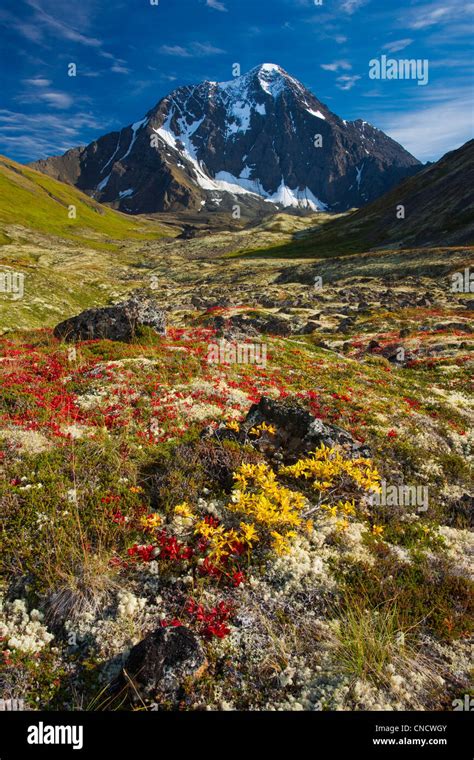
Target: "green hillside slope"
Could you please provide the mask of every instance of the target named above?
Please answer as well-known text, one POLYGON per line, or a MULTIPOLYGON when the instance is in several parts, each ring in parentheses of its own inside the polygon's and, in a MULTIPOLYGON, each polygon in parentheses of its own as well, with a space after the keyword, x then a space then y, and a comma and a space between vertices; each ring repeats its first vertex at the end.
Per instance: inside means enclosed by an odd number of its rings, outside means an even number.
POLYGON ((0 244, 6 244, 17 238, 19 228, 25 228, 25 236, 29 238, 28 231, 62 238, 92 248, 113 248, 116 240, 130 239, 143 240, 161 237, 166 233, 164 228, 146 219, 132 218, 102 206, 78 190, 27 167, 0 156, 0 244), (75 206, 76 218, 70 218, 70 207, 75 206), (12 236, 11 230, 13 226, 16 234, 12 236))

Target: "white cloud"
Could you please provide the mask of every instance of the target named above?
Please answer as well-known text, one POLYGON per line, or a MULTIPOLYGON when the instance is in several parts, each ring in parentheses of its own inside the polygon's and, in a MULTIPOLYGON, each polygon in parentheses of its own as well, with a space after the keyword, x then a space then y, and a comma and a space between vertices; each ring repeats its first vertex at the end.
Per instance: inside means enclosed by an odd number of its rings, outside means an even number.
MULTIPOLYGON (((417 30, 424 29, 445 24, 449 26, 456 21, 465 21, 466 17, 470 15, 474 12, 474 3, 463 0, 450 0, 450 2, 429 3, 422 5, 418 5, 410 9, 404 10, 404 15, 399 18, 399 25, 407 28, 417 30)), ((465 33, 469 35, 469 30, 465 28, 465 33)))
POLYGON ((397 40, 390 42, 383 45, 383 49, 389 51, 387 52, 394 53, 403 50, 413 42, 413 39, 407 38, 403 39, 397 40))
POLYGON ((437 104, 415 110, 386 114, 379 119, 377 125, 414 155, 422 161, 437 160, 447 152, 460 146, 472 138, 472 109, 469 101, 465 96, 445 103, 437 104))
POLYGON ((342 11, 351 15, 369 2, 371 0, 342 0, 340 7, 342 11))
POLYGON ((37 78, 27 79, 23 80, 23 83, 26 84, 31 85, 35 87, 46 87, 51 85, 51 80, 46 79, 41 77, 35 77, 37 78))
POLYGON ((206 0, 206 6, 207 6, 213 9, 224 12, 228 12, 226 11, 228 10, 222 1, 221 3, 220 0, 206 0))
POLYGON ((351 70, 352 66, 349 61, 345 60, 337 60, 333 62, 328 64, 321 64, 321 68, 325 70, 336 72, 340 70, 351 70))
MULTIPOLYGON (((73 28, 71 25, 60 20, 57 15, 53 16, 44 11, 38 0, 27 0, 27 4, 34 10, 34 25, 40 35, 46 31, 62 39, 92 47, 99 47, 103 44, 99 39, 87 35, 73 28)), ((30 29, 22 29, 23 23, 17 22, 16 28, 26 36, 32 39, 30 29)), ((33 41, 39 41, 38 38, 33 41)))
POLYGON ((101 134, 109 125, 98 121, 93 115, 82 112, 75 113, 73 119, 66 119, 61 115, 46 113, 37 113, 25 114, 5 109, 0 109, 0 152, 8 154, 14 153, 25 161, 31 161, 53 155, 62 154, 67 150, 78 145, 81 141, 81 133, 86 129, 93 129, 97 134, 101 134))
POLYGON ((167 55, 171 55, 181 57, 192 57, 192 54, 185 48, 181 46, 176 45, 172 46, 166 45, 162 45, 159 51, 167 55))
POLYGON ((70 94, 60 91, 46 89, 50 84, 49 80, 32 79, 34 80, 22 80, 27 86, 23 92, 16 96, 15 100, 22 104, 41 103, 45 103, 55 109, 66 109, 70 108, 74 101, 70 94))
POLYGON ((450 12, 450 8, 446 6, 437 8, 430 10, 425 6, 422 8, 416 9, 419 11, 419 15, 414 15, 407 23, 408 28, 415 29, 423 29, 437 24, 445 18, 449 16, 450 12))
POLYGON ((129 74, 131 70, 121 64, 116 62, 111 68, 110 70, 115 73, 125 74, 129 74))
POLYGON ((159 51, 167 55, 175 56, 184 58, 201 57, 212 55, 223 54, 225 51, 212 45, 209 43, 203 43, 195 42, 186 47, 175 45, 172 46, 168 45, 162 45, 159 51))
POLYGON ((73 98, 69 95, 65 93, 61 92, 51 91, 42 92, 38 97, 50 105, 54 108, 61 109, 68 109, 73 103, 73 98))
POLYGON ((192 48, 197 55, 211 55, 222 54, 226 52, 222 49, 214 46, 208 43, 193 43, 192 48))
POLYGON ((357 81, 361 79, 361 76, 357 75, 342 75, 336 78, 336 85, 339 89, 344 90, 348 90, 352 89, 355 85, 357 81))

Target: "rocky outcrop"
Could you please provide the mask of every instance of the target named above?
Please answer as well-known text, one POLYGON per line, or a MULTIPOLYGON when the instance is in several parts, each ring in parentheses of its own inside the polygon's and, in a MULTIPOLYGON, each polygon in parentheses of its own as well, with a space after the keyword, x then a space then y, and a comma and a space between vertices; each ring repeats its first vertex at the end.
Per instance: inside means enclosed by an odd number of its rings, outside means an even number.
POLYGON ((133 298, 126 302, 108 307, 89 309, 76 316, 62 322, 54 328, 54 334, 58 339, 70 342, 85 340, 107 339, 115 341, 129 341, 135 337, 138 327, 143 326, 152 328, 157 334, 164 335, 166 331, 166 323, 164 313, 153 299, 145 298, 133 298))

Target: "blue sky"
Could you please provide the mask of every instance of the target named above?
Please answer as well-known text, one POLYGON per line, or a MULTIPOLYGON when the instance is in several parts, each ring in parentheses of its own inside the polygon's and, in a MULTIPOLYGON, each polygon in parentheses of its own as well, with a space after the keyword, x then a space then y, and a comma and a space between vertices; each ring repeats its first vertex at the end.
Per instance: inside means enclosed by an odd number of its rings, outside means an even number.
POLYGON ((421 160, 434 160, 473 137, 473 31, 474 3, 463 0, 400 0, 303 0, 157 0, 116 0, 3 0, 0 9, 0 153, 23 162, 59 153, 140 119, 158 100, 178 86, 208 80, 226 81, 232 78, 232 64, 239 63, 243 72, 265 61, 279 64, 299 80, 343 119, 363 118, 390 134, 421 160), (429 59, 429 83, 423 87, 414 80, 370 80, 369 61, 384 54, 394 58, 429 59), (69 63, 77 64, 77 77, 67 76, 69 63))

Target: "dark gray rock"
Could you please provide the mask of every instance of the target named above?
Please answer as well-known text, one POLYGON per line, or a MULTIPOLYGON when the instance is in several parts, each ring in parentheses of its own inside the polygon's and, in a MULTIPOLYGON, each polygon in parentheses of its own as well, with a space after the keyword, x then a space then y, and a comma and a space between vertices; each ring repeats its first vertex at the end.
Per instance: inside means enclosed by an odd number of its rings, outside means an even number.
POLYGON ((151 327, 157 334, 164 335, 166 331, 166 322, 164 313, 153 299, 147 298, 133 298, 126 302, 108 307, 89 309, 76 316, 66 320, 54 327, 54 335, 59 339, 69 342, 85 340, 106 339, 117 341, 129 341, 135 336, 137 329, 141 326, 151 327))
POLYGON ((291 335, 294 330, 294 325, 288 320, 277 316, 273 314, 260 314, 256 315, 238 314, 228 317, 218 315, 212 319, 210 325, 216 330, 219 337, 223 337, 227 339, 235 339, 258 336, 262 334, 276 335, 285 337, 291 335))
POLYGON ((454 330, 463 332, 472 333, 474 329, 468 323, 464 322, 453 322, 449 323, 440 323, 435 325, 434 330, 454 330))
POLYGON ((143 698, 151 698, 159 694, 166 695, 175 695, 186 679, 200 677, 208 664, 200 643, 194 633, 184 626, 158 628, 149 634, 145 638, 132 648, 117 683, 119 689, 133 683, 132 697, 134 689, 143 698))
POLYGON ((346 333, 344 332, 349 332, 354 325, 354 319, 351 317, 344 317, 346 318, 342 319, 338 326, 336 331, 346 333))
POLYGON ((303 335, 308 334, 310 334, 316 331, 321 329, 321 325, 320 323, 313 320, 309 320, 298 332, 303 335))
POLYGON ((350 433, 339 427, 325 422, 316 417, 294 399, 276 400, 263 396, 258 403, 251 407, 245 420, 241 425, 239 433, 235 434, 223 425, 216 430, 208 429, 205 434, 219 439, 232 438, 244 443, 248 442, 248 433, 254 427, 264 422, 276 428, 276 433, 271 435, 264 434, 257 440, 251 443, 269 459, 278 458, 290 463, 318 448, 322 444, 331 447, 338 445, 344 448, 349 457, 371 457, 370 449, 356 440, 350 433))

